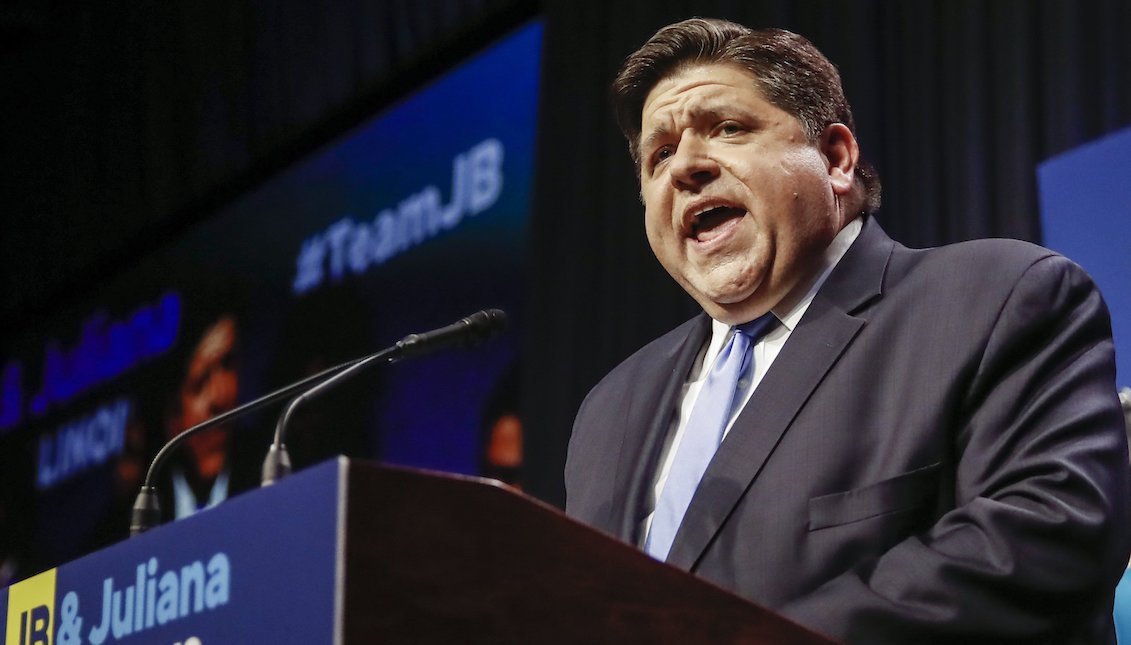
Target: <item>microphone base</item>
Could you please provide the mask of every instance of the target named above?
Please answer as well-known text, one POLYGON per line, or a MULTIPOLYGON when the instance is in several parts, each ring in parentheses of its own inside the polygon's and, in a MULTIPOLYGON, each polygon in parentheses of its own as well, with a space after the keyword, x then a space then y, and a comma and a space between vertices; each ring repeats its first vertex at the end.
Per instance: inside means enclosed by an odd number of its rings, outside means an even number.
POLYGON ((292 470, 289 455, 284 444, 272 444, 264 461, 261 476, 261 485, 264 486, 272 484, 282 478, 291 474, 292 470))
POLYGON ((149 486, 143 486, 135 500, 131 513, 130 538, 135 537, 161 524, 161 508, 156 489, 149 486))

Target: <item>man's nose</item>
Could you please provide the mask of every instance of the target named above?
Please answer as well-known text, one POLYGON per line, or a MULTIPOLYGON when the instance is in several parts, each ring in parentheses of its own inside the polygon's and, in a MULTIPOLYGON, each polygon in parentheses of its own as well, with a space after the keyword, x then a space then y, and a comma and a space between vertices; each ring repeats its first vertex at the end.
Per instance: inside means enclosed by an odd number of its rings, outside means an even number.
POLYGON ((683 138, 670 161, 671 165, 670 176, 673 184, 678 190, 698 191, 719 176, 720 169, 717 163, 710 155, 707 144, 697 137, 689 135, 683 138))

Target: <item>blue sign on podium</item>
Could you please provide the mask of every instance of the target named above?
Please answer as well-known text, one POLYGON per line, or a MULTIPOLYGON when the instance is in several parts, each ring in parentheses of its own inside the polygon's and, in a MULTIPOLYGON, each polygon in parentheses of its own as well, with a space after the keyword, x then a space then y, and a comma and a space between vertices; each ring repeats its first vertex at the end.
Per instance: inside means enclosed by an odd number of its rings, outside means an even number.
POLYGON ((212 643, 334 643, 339 626, 334 610, 341 586, 342 521, 346 460, 341 458, 312 468, 255 493, 238 496, 221 505, 33 577, 0 591, 0 616, 6 618, 3 645, 107 645, 142 643, 205 645, 212 643))

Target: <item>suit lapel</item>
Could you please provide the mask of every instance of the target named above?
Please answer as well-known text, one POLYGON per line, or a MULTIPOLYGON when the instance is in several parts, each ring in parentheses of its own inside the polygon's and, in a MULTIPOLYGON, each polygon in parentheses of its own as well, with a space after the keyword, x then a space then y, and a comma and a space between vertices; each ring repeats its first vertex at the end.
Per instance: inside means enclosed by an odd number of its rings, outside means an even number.
POLYGON ((704 344, 711 327, 709 317, 702 314, 681 327, 683 333, 678 333, 652 364, 646 367, 644 377, 638 385, 630 390, 631 398, 627 401, 623 435, 614 484, 612 508, 617 510, 611 520, 610 531, 628 543, 637 544, 639 526, 648 511, 647 504, 656 466, 683 385, 693 362, 704 344))
POLYGON ((668 557, 668 562, 685 569, 692 569, 756 477, 793 420, 828 372, 865 324, 864 318, 851 315, 865 304, 880 295, 883 277, 894 244, 870 218, 857 239, 822 287, 716 453, 692 499, 668 557))

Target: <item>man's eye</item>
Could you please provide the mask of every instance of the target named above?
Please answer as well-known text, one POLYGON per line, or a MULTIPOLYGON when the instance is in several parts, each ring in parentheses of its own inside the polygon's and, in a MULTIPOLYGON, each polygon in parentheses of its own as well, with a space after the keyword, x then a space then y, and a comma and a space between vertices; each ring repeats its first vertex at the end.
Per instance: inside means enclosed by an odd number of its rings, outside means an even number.
POLYGON ((732 136, 741 133, 743 130, 742 126, 736 123, 723 123, 719 129, 720 132, 725 136, 732 136))
POLYGON ((656 151, 653 156, 654 163, 657 164, 672 156, 674 152, 671 146, 663 146, 656 151))

